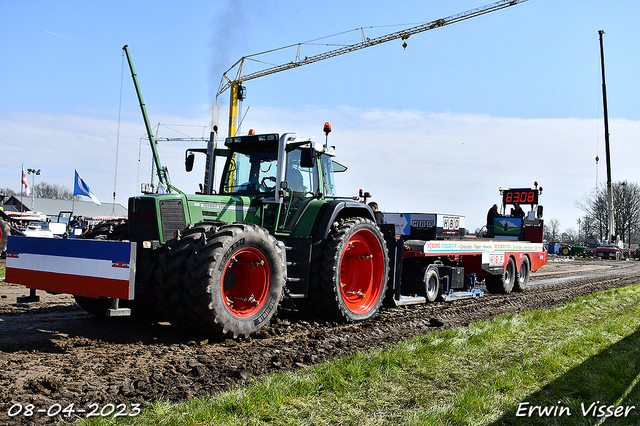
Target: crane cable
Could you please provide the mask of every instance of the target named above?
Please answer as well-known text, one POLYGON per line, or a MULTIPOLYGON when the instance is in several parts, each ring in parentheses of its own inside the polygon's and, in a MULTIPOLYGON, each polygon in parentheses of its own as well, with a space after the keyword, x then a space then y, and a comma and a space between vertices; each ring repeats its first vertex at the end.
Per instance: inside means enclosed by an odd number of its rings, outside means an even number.
MULTIPOLYGON (((475 17, 483 15, 528 1, 529 0, 501 0, 490 4, 409 28, 374 38, 364 38, 364 32, 361 28, 356 30, 362 30, 363 40, 358 43, 343 46, 339 48, 301 59, 300 50, 301 43, 294 44, 242 57, 223 74, 216 98, 234 84, 268 75, 331 58, 398 39, 407 40, 411 35, 463 21, 475 17), (252 57, 288 48, 298 45, 298 52, 295 60, 251 73, 243 75, 243 67, 245 59, 257 61, 252 57), (231 79, 227 74, 237 67, 236 79, 231 79)), ((354 30, 350 30, 335 35, 339 35, 354 30)), ((405 42, 402 47, 407 47, 405 42)))
POLYGON ((118 118, 117 130, 116 145, 115 162, 114 179, 113 200, 112 207, 112 216, 115 216, 116 190, 117 179, 118 159, 119 150, 120 128, 121 121, 122 101, 123 90, 124 72, 124 50, 122 54, 121 79, 121 86, 119 103, 118 118))

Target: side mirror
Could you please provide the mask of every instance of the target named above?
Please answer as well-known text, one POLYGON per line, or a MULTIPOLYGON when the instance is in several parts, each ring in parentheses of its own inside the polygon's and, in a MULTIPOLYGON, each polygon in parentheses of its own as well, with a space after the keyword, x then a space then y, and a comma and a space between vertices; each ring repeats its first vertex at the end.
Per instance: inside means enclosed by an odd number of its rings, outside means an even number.
POLYGON ((316 163, 316 150, 311 147, 309 148, 300 148, 301 153, 300 158, 300 166, 303 168, 311 168, 315 167, 316 163))
POLYGON ((194 153, 187 151, 185 154, 185 170, 190 173, 193 169, 194 161, 195 156, 194 153))
POLYGON ((543 206, 541 205, 540 204, 537 208, 537 217, 540 218, 543 216, 543 206))

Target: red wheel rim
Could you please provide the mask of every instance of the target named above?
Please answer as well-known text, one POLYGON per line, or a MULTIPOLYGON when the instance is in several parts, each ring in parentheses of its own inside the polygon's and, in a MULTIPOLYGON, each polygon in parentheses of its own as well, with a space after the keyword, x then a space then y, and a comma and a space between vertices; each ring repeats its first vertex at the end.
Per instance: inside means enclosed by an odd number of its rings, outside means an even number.
POLYGON ((242 248, 234 253, 227 262, 222 277, 222 291, 227 309, 234 315, 238 317, 248 317, 254 314, 263 306, 268 294, 270 286, 270 272, 268 263, 266 258, 260 250, 253 248, 242 248))
POLYGON ((349 239, 342 254, 340 262, 339 278, 342 298, 346 305, 355 315, 362 315, 368 313, 375 305, 379 298, 383 285, 385 266, 382 248, 376 236, 368 230, 359 230, 349 239))

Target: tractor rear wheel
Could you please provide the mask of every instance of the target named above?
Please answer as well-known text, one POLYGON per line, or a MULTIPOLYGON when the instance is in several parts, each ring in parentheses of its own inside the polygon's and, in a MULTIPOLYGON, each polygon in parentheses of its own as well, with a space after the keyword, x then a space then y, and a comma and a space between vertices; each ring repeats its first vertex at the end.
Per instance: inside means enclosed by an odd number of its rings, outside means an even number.
POLYGON ((496 294, 509 294, 513 290, 516 273, 515 263, 513 258, 509 258, 507 265, 503 274, 497 275, 490 275, 485 278, 485 284, 489 293, 496 294))
POLYGON ((221 336, 231 335, 235 338, 242 336, 246 337, 257 332, 268 323, 275 313, 282 298, 286 277, 286 267, 283 250, 276 239, 263 228, 256 225, 245 223, 237 223, 220 227, 207 233, 206 238, 200 240, 193 254, 187 261, 186 274, 183 279, 184 291, 188 312, 195 326, 207 334, 221 336))
POLYGON ((527 288, 530 274, 530 263, 529 258, 525 255, 522 259, 519 272, 517 272, 514 281, 513 291, 518 292, 522 292, 527 288))
POLYGON ((157 304, 159 309, 169 320, 174 325, 186 325, 188 320, 186 303, 183 296, 183 289, 182 280, 186 272, 186 261, 196 249, 195 247, 209 234, 215 232, 220 223, 212 222, 202 222, 177 233, 175 238, 167 241, 157 258, 158 265, 154 272, 155 284, 154 288, 157 299, 157 304))
POLYGON ((385 240, 380 230, 371 220, 362 218, 347 218, 334 223, 328 237, 319 275, 320 290, 323 296, 325 314, 331 319, 357 321, 369 319, 378 311, 385 296, 389 271, 388 264, 388 253, 385 240))

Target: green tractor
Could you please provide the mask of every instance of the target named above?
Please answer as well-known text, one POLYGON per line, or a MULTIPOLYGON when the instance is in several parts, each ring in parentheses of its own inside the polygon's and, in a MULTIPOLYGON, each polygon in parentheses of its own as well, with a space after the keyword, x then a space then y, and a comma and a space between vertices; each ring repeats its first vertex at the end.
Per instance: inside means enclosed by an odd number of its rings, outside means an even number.
POLYGON ((561 256, 576 256, 585 257, 585 247, 581 245, 571 244, 562 244, 558 252, 561 256))
MULTIPOLYGON (((215 147, 215 126, 207 147, 186 150, 185 161, 187 171, 192 170, 195 152, 206 154, 206 168, 201 192, 186 195, 171 185, 167 170, 161 163, 127 47, 125 48, 146 126, 160 183, 167 193, 142 195, 128 199, 128 222, 100 228, 100 235, 91 234, 91 238, 128 240, 136 243, 135 302, 153 301, 172 323, 194 325, 205 333, 214 335, 249 336, 268 324, 284 296, 289 298, 308 315, 333 320, 359 321, 368 319, 378 311, 385 296, 389 271, 389 255, 383 234, 375 223, 373 210, 355 197, 341 198, 337 196, 334 174, 347 169, 333 160, 335 149, 288 133, 238 136, 226 138, 223 149, 215 147), (225 162, 218 190, 214 190, 215 164, 225 162)), ((75 297, 88 312, 101 314, 106 306, 95 306, 109 300, 75 297)), ((331 129, 327 122, 324 129, 327 136, 331 129)))
MULTIPOLYGON (((372 210, 366 205, 353 199, 337 197, 334 178, 337 167, 344 168, 333 161, 334 148, 314 144, 308 139, 298 139, 292 134, 268 134, 226 138, 224 149, 214 149, 212 159, 226 157, 218 193, 144 195, 129 199, 128 239, 138 242, 136 282, 151 284, 161 310, 176 324, 193 324, 208 334, 250 335, 267 324, 285 295, 310 314, 334 320, 364 321, 376 313, 385 295, 388 276, 388 255, 384 236, 375 223, 372 210)), ((189 150, 186 163, 192 163, 193 150, 189 150)))

